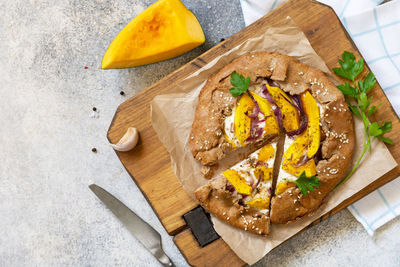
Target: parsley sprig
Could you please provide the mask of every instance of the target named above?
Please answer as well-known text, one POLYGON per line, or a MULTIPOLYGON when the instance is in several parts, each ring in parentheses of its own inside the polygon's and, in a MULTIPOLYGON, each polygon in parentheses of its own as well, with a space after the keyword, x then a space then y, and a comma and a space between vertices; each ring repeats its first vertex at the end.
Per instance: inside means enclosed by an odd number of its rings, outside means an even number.
POLYGON ((249 86, 250 82, 250 77, 245 78, 243 75, 241 75, 234 71, 235 72, 232 72, 230 80, 231 84, 235 87, 229 90, 233 97, 237 97, 246 92, 249 86))
POLYGON ((287 182, 291 182, 296 183, 296 185, 300 190, 303 195, 307 195, 309 191, 313 191, 314 189, 320 185, 320 183, 319 179, 315 176, 307 177, 305 173, 305 171, 304 170, 296 180, 284 179, 283 180, 287 182))
POLYGON ((338 85, 337 87, 345 96, 350 109, 356 116, 362 119, 364 126, 364 140, 362 153, 354 166, 350 172, 335 188, 338 187, 348 180, 358 167, 367 150, 370 153, 372 141, 376 138, 388 144, 393 144, 392 140, 383 136, 383 134, 390 131, 392 127, 392 122, 385 122, 380 125, 376 122, 371 122, 370 117, 374 114, 381 104, 377 106, 371 105, 372 97, 367 95, 369 91, 375 87, 376 81, 374 74, 370 71, 365 78, 356 81, 357 76, 364 70, 364 62, 362 58, 360 60, 356 61, 354 54, 346 51, 342 55, 342 60, 339 59, 340 68, 333 68, 333 71, 339 76, 347 79, 348 81, 343 84, 338 85))

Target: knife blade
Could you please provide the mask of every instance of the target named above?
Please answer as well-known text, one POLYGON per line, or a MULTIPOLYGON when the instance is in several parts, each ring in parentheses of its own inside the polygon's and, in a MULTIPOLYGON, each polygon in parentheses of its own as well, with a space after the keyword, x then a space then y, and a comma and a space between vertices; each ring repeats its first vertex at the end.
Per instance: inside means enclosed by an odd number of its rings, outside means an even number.
POLYGON ((142 245, 144 245, 163 266, 175 266, 169 258, 162 249, 161 236, 154 228, 144 221, 125 205, 111 194, 96 184, 92 184, 88 186, 91 190, 102 202, 122 223, 129 231, 132 235, 138 239, 142 245))

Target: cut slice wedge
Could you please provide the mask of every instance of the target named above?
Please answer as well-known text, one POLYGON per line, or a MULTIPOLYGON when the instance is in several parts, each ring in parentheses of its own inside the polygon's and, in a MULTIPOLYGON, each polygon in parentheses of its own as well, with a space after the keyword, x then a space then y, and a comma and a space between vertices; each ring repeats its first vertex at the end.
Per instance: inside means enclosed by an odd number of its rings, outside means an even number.
POLYGON ((222 173, 222 175, 213 180, 208 184, 196 190, 195 195, 203 207, 227 223, 231 225, 256 234, 265 235, 269 234, 269 209, 272 191, 273 170, 276 154, 277 146, 277 142, 271 142, 251 154, 244 160, 238 163, 222 173))

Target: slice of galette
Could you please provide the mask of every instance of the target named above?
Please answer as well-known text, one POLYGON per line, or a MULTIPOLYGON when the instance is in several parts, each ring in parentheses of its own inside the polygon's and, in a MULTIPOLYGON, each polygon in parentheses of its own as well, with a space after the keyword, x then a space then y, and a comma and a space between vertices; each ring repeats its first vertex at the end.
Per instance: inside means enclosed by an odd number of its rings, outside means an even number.
POLYGON ((195 196, 203 207, 208 211, 212 213, 222 220, 231 225, 256 234, 265 235, 269 234, 269 209, 272 190, 273 170, 277 146, 276 141, 266 145, 249 155, 247 159, 243 160, 227 170, 204 186, 195 191, 195 196))

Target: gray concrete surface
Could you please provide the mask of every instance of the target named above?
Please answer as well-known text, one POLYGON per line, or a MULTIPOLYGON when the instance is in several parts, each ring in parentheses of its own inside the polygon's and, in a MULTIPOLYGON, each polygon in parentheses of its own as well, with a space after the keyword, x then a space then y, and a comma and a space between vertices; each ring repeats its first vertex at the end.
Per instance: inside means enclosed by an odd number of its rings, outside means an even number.
MULTIPOLYGON (((232 1, 201 0, 183 1, 197 16, 205 31, 207 42, 202 46, 178 58, 148 66, 125 70, 100 71, 101 58, 112 39, 126 24, 152 1, 126 0, 53 1, 49 0, 15 0, 0 2, 0 214, 0 266, 158 266, 157 262, 124 228, 87 188, 89 184, 96 183, 107 189, 154 226, 162 235, 165 250, 179 267, 187 265, 138 189, 126 172, 113 151, 107 144, 106 131, 117 106, 124 101, 216 44, 222 38, 227 37, 241 29, 244 25, 238 0, 232 1), (91 151, 92 147, 97 147, 97 154, 91 151), (123 89, 125 96, 118 94, 123 89), (93 106, 97 108, 97 112, 92 111, 93 106)), ((376 265, 393 266, 400 265, 400 222, 398 218, 379 230, 372 239, 346 210, 337 215, 287 242, 260 261, 256 266, 353 265, 371 266, 376 265)))

